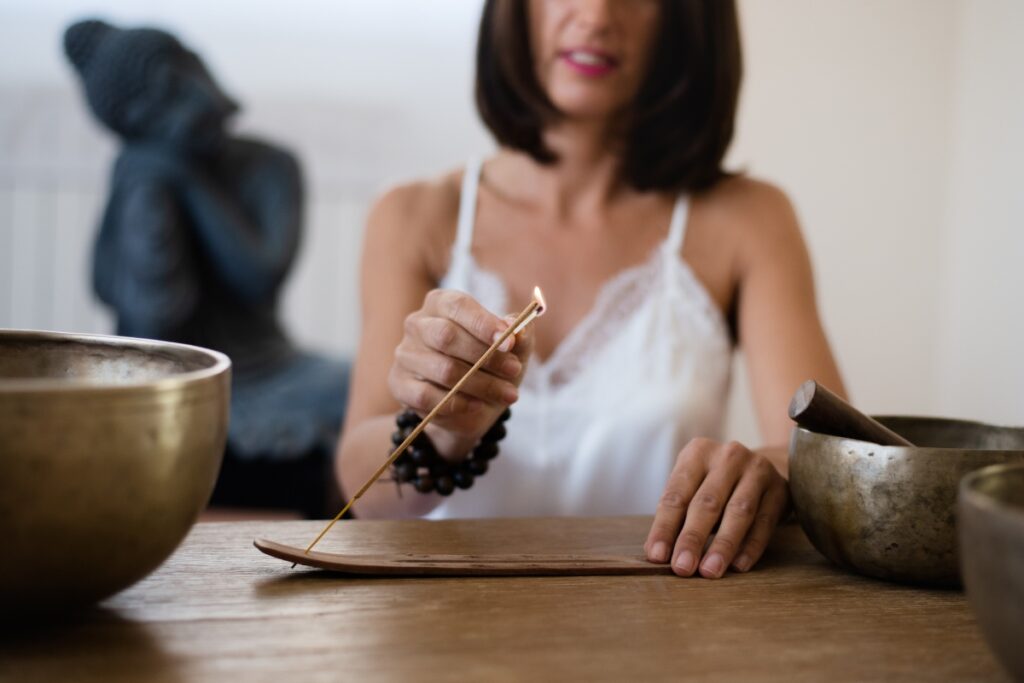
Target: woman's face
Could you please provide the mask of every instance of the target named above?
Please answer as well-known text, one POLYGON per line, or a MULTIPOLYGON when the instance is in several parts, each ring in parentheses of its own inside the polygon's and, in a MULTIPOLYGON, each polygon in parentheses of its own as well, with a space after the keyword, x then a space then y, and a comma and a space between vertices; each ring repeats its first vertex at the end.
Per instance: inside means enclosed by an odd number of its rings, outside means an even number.
POLYGON ((555 107, 570 119, 610 118, 626 110, 632 103, 645 78, 658 24, 660 5, 659 0, 530 0, 528 12, 531 44, 538 81, 555 107))

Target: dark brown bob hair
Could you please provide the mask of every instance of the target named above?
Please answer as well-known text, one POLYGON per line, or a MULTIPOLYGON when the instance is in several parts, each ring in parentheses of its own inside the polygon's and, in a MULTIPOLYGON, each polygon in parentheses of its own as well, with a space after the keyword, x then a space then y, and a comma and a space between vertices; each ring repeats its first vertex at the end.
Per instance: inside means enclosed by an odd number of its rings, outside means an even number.
MULTIPOLYGON (((638 190, 693 191, 705 189, 729 174, 722 168, 722 159, 732 139, 743 64, 735 0, 661 0, 660 30, 650 57, 650 70, 637 94, 625 132, 623 162, 624 179, 638 190)), ((548 98, 537 79, 530 44, 527 0, 487 0, 482 15, 477 46, 475 96, 480 116, 501 145, 528 153, 537 163, 556 163, 557 157, 543 142, 543 127, 559 120, 561 114, 548 98)))

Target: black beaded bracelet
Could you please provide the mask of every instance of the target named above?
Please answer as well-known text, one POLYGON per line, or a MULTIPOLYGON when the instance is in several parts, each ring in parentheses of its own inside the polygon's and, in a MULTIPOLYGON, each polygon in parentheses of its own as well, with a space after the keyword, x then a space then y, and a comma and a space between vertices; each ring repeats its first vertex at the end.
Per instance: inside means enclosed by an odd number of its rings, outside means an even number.
MULTIPOLYGON (((392 464, 393 479, 399 483, 411 483, 420 493, 428 493, 434 490, 444 496, 450 495, 456 488, 467 489, 473 485, 475 478, 487 473, 489 461, 497 457, 499 451, 497 443, 507 434, 504 424, 512 414, 507 408, 490 429, 486 432, 467 458, 457 463, 451 463, 438 454, 428 435, 422 431, 407 449, 392 464)), ((391 435, 394 446, 400 445, 420 422, 421 418, 410 409, 399 413, 396 418, 397 430, 391 435)))

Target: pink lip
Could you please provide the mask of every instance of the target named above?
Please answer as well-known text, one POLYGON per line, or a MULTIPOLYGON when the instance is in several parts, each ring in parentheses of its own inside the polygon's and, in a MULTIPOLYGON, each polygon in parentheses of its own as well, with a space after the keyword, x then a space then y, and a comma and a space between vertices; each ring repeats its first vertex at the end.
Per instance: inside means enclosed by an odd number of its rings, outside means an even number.
POLYGON ((599 77, 604 76, 610 73, 618 67, 618 62, 613 56, 596 50, 583 48, 576 48, 563 51, 559 53, 559 59, 580 74, 590 77, 599 77), (605 63, 597 64, 584 64, 573 59, 573 53, 586 53, 607 60, 605 63))

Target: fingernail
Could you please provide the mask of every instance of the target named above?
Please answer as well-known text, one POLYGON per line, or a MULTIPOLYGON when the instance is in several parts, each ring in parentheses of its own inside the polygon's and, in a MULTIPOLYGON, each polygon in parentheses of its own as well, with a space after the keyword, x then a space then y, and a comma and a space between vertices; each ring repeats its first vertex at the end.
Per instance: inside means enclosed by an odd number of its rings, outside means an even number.
POLYGON ((693 553, 688 550, 685 550, 680 553, 675 562, 675 566, 679 569, 688 574, 693 572, 695 563, 693 553))
POLYGON ((717 553, 713 553, 705 558, 701 566, 702 573, 711 575, 712 577, 717 578, 722 574, 724 562, 722 556, 717 553))
POLYGON ((650 561, 661 563, 665 562, 668 558, 668 549, 666 543, 659 541, 654 544, 654 545, 649 554, 650 561))
MULTIPOLYGON (((511 350, 515 340, 515 334, 511 334, 499 345, 498 350, 503 352, 507 352, 511 350)), ((492 337, 492 343, 498 340, 504 332, 504 330, 495 333, 492 337)))
POLYGON ((522 364, 517 358, 508 358, 503 362, 501 367, 503 374, 511 378, 518 377, 522 369, 522 364))
POLYGON ((750 568, 751 562, 750 557, 746 554, 742 552, 734 561, 734 565, 738 571, 745 572, 750 568))

